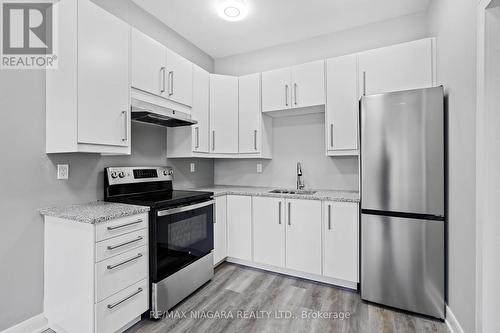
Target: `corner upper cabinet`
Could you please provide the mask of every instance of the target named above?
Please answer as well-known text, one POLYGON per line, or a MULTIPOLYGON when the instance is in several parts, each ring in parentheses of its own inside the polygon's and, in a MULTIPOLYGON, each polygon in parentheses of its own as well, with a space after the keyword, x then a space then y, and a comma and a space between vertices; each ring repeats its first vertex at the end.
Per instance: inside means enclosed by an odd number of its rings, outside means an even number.
POLYGON ((238 77, 224 75, 210 74, 210 127, 211 131, 210 144, 210 153, 233 154, 238 154, 238 77))
POLYGON ((377 49, 359 53, 359 71, 360 95, 369 95, 395 91, 424 88, 434 86, 435 82, 435 38, 428 38, 377 49))
POLYGON ((327 97, 325 113, 327 155, 331 156, 344 155, 358 155, 358 109, 359 102, 357 72, 357 54, 327 59, 326 61, 327 97))
POLYGON ((264 72, 262 74, 262 112, 268 112, 307 107, 321 105, 325 104, 325 83, 324 60, 319 60, 287 68, 264 72))
POLYGON ((130 40, 130 26, 89 0, 57 2, 61 30, 60 31, 59 65, 57 70, 46 70, 46 153, 79 152, 121 154, 130 154, 130 87, 129 68, 130 40))

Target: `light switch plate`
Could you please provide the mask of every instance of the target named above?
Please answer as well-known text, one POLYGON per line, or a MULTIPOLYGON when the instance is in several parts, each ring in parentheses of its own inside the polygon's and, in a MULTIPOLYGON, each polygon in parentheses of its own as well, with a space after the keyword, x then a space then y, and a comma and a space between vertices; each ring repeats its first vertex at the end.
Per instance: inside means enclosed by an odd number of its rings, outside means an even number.
POLYGON ((261 163, 257 163, 257 173, 262 173, 262 164, 261 163))
POLYGON ((196 163, 190 163, 190 172, 193 173, 196 171, 195 164, 196 163))
POLYGON ((57 179, 62 180, 68 179, 69 177, 69 165, 67 164, 58 164, 57 167, 57 179))

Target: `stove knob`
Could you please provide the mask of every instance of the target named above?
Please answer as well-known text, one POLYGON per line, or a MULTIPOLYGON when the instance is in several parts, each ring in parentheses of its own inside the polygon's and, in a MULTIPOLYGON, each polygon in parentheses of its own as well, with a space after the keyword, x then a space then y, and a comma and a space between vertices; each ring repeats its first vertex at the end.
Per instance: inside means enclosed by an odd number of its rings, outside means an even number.
POLYGON ((163 175, 167 176, 172 174, 172 171, 170 170, 164 170, 163 173, 163 175))
POLYGON ((120 178, 124 178, 125 177, 125 173, 123 171, 118 174, 118 175, 120 178))
POLYGON ((115 179, 116 177, 117 179, 118 174, 117 176, 117 172, 112 172, 111 174, 111 178, 115 179))

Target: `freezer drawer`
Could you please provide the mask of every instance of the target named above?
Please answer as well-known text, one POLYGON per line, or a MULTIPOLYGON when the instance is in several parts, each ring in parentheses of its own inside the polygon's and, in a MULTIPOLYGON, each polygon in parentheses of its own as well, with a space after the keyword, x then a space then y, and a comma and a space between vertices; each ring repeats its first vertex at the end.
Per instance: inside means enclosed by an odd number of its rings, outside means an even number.
POLYGON ((390 93, 363 97, 361 104, 361 147, 362 209, 424 214, 444 216, 444 126, 443 87, 430 88, 390 93))
POLYGON ((413 219, 361 214, 361 297, 366 300, 414 312, 438 318, 444 318, 445 263, 444 258, 444 221, 413 219))

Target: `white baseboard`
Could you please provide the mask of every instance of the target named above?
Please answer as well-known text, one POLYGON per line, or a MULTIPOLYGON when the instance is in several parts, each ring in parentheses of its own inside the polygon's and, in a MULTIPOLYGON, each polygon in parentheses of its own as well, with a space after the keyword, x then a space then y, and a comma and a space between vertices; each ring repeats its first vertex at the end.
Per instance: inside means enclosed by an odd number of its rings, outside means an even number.
POLYGON ((464 333, 464 331, 461 326, 457 319, 450 308, 446 305, 446 319, 445 321, 451 333, 464 333))
POLYGON ((45 331, 48 327, 48 322, 42 313, 26 320, 1 332, 0 333, 39 333, 45 331))

